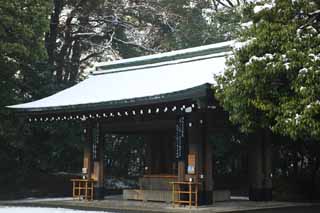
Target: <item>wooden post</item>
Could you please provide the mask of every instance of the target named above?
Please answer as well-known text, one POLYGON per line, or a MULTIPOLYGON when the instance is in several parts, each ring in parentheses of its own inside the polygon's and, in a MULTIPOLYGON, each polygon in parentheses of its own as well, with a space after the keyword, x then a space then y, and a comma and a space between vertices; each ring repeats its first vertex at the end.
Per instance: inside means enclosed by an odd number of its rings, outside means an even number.
POLYGON ((186 167, 185 165, 185 161, 183 160, 179 160, 178 163, 178 181, 185 181, 185 167, 186 167))
POLYGON ((94 192, 94 199, 95 199, 99 200, 104 198, 104 142, 102 130, 101 126, 99 122, 97 122, 96 124, 95 122, 94 130, 92 135, 93 143, 93 157, 94 163, 93 176, 94 181, 95 179, 94 192))
POLYGON ((160 174, 161 172, 161 164, 162 164, 161 160, 161 156, 163 153, 161 151, 161 145, 162 147, 161 141, 161 137, 158 135, 154 135, 152 138, 152 151, 153 149, 152 155, 153 167, 152 169, 154 174, 160 174))
POLYGON ((213 167, 212 160, 212 148, 208 142, 207 128, 206 117, 206 110, 201 111, 192 113, 189 125, 188 126, 188 155, 194 155, 196 163, 195 164, 195 174, 187 174, 187 177, 193 178, 194 182, 200 183, 199 188, 199 200, 200 204, 211 204, 213 200, 213 182, 212 165, 213 167))
POLYGON ((89 179, 91 179, 92 169, 92 154, 91 156, 92 151, 92 147, 91 130, 92 130, 90 125, 89 123, 85 123, 84 125, 83 123, 83 134, 84 150, 83 167, 84 168, 86 169, 86 177, 89 179))
POLYGON ((188 173, 187 175, 188 179, 191 178, 193 179, 193 182, 199 183, 199 200, 200 204, 205 204, 205 189, 204 180, 200 178, 204 175, 204 161, 203 156, 204 158, 203 145, 203 140, 202 127, 200 122, 201 118, 202 118, 200 113, 198 112, 194 112, 190 115, 190 119, 188 122, 188 153, 189 157, 191 155, 195 156, 195 163, 194 174, 192 171, 192 165, 187 165, 188 169, 187 168, 188 173))
POLYGON ((208 116, 206 112, 203 115, 203 120, 202 129, 203 134, 204 160, 204 179, 205 189, 204 189, 206 196, 205 194, 207 204, 211 204, 213 201, 213 153, 213 149, 208 140, 208 125, 207 118, 208 116))
POLYGON ((152 147, 152 139, 151 135, 147 135, 143 138, 145 138, 146 148, 146 159, 144 171, 144 174, 150 175, 151 174, 153 169, 152 166, 152 150, 153 152, 152 147))
POLYGON ((209 145, 207 139, 205 142, 205 150, 204 175, 204 182, 205 186, 204 190, 206 195, 205 194, 207 204, 211 204, 213 201, 213 175, 212 170, 213 166, 212 162, 212 157, 213 153, 212 148, 210 144, 209 145))

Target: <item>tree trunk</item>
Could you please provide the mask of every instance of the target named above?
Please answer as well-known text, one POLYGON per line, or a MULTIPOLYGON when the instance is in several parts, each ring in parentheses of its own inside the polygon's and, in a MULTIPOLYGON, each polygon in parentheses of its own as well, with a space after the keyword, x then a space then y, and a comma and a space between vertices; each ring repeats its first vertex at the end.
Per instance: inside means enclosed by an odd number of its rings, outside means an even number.
POLYGON ((250 185, 249 198, 250 200, 259 201, 267 201, 272 199, 272 185, 271 174, 272 170, 271 165, 271 150, 270 137, 270 133, 265 131, 259 131, 252 137, 250 137, 251 141, 250 142, 249 159, 250 157, 249 166, 250 185))
POLYGON ((316 197, 316 192, 317 188, 316 184, 318 169, 319 171, 320 163, 319 158, 315 157, 314 162, 314 164, 311 175, 310 194, 309 196, 311 201, 315 199, 316 197))
POLYGON ((60 15, 63 7, 63 0, 54 0, 54 7, 53 11, 51 15, 50 22, 50 28, 49 32, 46 34, 46 38, 45 40, 48 57, 48 60, 50 66, 51 64, 52 68, 55 64, 56 48, 56 44, 58 32, 58 27, 60 23, 59 18, 60 15))

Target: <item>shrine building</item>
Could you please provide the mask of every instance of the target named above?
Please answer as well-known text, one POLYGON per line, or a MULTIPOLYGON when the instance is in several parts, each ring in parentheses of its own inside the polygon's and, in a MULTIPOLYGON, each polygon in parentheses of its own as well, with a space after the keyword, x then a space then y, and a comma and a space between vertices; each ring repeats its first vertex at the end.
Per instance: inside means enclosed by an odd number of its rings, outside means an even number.
MULTIPOLYGON (((107 133, 129 134, 133 133, 147 135, 144 174, 140 179, 140 189, 130 189, 122 191, 124 199, 151 200, 181 203, 191 201, 192 203, 209 204, 213 202, 214 190, 213 167, 213 149, 208 141, 209 135, 222 132, 229 128, 228 115, 219 105, 214 96, 212 86, 215 82, 214 75, 218 75, 224 72, 226 59, 231 54, 234 41, 230 41, 187 49, 103 63, 99 63, 85 80, 69 88, 52 95, 36 101, 16 105, 7 106, 18 114, 24 115, 29 122, 36 122, 75 121, 81 123, 84 141, 85 145, 82 170, 87 180, 92 181, 93 190, 88 192, 88 198, 102 199, 104 195, 104 178, 108 172, 104 166, 104 153, 102 152, 104 144, 103 135, 107 133), (177 198, 185 192, 184 198, 177 198)), ((250 191, 252 200, 270 200, 271 186, 270 181, 265 182, 265 176, 261 175, 250 183, 250 191)))

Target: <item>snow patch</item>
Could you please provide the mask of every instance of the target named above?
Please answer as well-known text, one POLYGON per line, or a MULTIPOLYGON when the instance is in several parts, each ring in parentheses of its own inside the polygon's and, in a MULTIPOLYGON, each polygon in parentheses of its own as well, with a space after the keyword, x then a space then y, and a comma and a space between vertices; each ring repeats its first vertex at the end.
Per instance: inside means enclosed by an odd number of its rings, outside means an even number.
POLYGON ((282 54, 281 57, 282 61, 284 62, 288 62, 288 59, 286 54, 282 54))
POLYGON ((310 109, 314 107, 315 106, 320 106, 320 101, 318 100, 316 101, 311 103, 306 106, 306 109, 310 109))
POLYGON ((262 57, 252 56, 249 60, 245 65, 247 66, 251 65, 254 61, 261 61, 266 60, 262 57))
POLYGON ((301 86, 300 88, 300 92, 304 91, 306 88, 307 87, 301 86))
POLYGON ((312 53, 310 53, 309 56, 313 62, 316 61, 320 60, 320 54, 316 55, 312 53))
POLYGON ((286 70, 289 70, 290 68, 290 63, 285 63, 284 66, 286 70))
POLYGON ((258 5, 253 8, 255 9, 253 9, 255 14, 256 14, 264 10, 269 10, 273 8, 275 4, 274 1, 269 2, 271 3, 267 3, 263 5, 258 5))
POLYGON ((289 123, 293 120, 291 118, 287 118, 285 121, 285 123, 289 123))
POLYGON ((4 56, 4 59, 8 61, 8 62, 12 62, 13 63, 18 64, 17 60, 13 58, 8 56, 4 56))
POLYGON ((249 22, 243 23, 241 25, 242 28, 250 28, 253 24, 252 20, 251 22, 250 20, 249 22))
POLYGON ((249 45, 254 41, 257 39, 255 38, 253 38, 242 42, 238 41, 233 44, 232 46, 235 50, 239 50, 243 48, 244 48, 249 45))
MULTIPOLYGON (((75 210, 60 208, 52 208, 34 207, 15 207, 3 206, 5 207, 0 207, 0 213, 22 213, 20 212, 27 213, 66 213, 88 213, 88 211, 75 210)), ((103 211, 90 211, 90 213, 100 213, 103 211)), ((103 212, 107 213, 106 211, 103 212)))
POLYGON ((299 74, 302 74, 300 75, 305 74, 309 71, 308 70, 307 68, 303 68, 299 70, 299 74))
POLYGON ((300 122, 301 116, 300 114, 296 114, 295 116, 295 120, 297 123, 300 122))
POLYGON ((316 10, 316 11, 309 13, 309 15, 315 15, 320 13, 320 10, 316 10))
POLYGON ((275 57, 271 54, 267 53, 265 55, 261 57, 253 56, 252 56, 246 64, 247 66, 250 65, 255 61, 262 61, 267 60, 271 60, 275 57))
POLYGON ((308 26, 306 29, 310 31, 312 33, 316 34, 318 31, 312 26, 308 26))
POLYGON ((39 198, 30 197, 26 198, 17 200, 15 200, 6 201, 6 203, 14 203, 12 204, 21 203, 30 203, 42 201, 66 201, 73 200, 73 198, 71 197, 49 198, 39 198))

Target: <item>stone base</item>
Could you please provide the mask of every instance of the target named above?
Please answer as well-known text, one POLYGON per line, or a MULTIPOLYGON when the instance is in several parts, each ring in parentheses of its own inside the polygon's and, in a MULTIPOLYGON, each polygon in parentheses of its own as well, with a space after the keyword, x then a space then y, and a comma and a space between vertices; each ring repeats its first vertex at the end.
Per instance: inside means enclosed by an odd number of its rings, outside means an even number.
POLYGON ((167 190, 135 190, 131 189, 129 190, 125 189, 124 191, 123 189, 123 199, 128 200, 132 200, 151 201, 157 201, 168 202, 168 203, 172 201, 172 192, 167 190))
MULTIPOLYGON (((126 189, 124 190, 123 191, 123 199, 126 200, 130 200, 151 201, 159 201, 166 202, 168 203, 172 201, 172 191, 166 190, 152 190, 126 189)), ((231 194, 229 190, 215 190, 213 191, 199 192, 199 198, 198 196, 199 205, 208 205, 218 201, 226 201, 230 200, 230 194, 231 194)), ((187 201, 188 197, 186 197, 187 201)))
POLYGON ((201 191, 203 192, 199 192, 198 199, 199 203, 197 204, 202 205, 208 205, 213 203, 213 195, 212 191, 201 191))
POLYGON ((271 201, 272 199, 272 189, 270 188, 250 188, 249 193, 249 200, 254 201, 271 201))
POLYGON ((104 194, 105 190, 103 187, 94 187, 94 200, 103 200, 104 198, 105 192, 104 194))
POLYGON ((226 201, 230 200, 231 194, 230 190, 214 190, 212 194, 213 197, 212 198, 213 202, 226 201))

